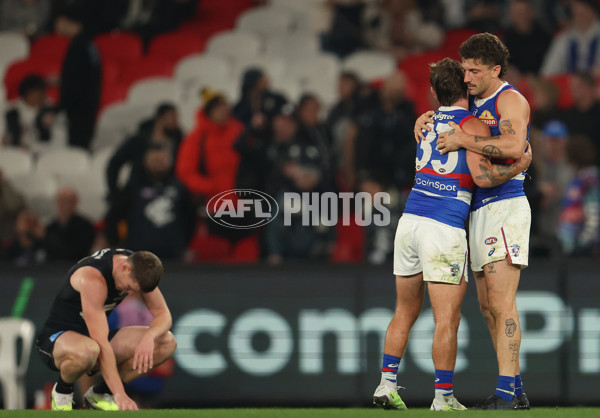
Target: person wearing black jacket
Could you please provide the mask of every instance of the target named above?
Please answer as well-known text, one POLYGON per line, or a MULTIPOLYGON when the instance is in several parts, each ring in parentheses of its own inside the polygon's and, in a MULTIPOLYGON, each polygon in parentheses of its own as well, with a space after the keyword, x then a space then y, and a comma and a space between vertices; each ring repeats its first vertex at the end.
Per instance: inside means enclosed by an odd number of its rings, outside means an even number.
POLYGON ((149 148, 156 144, 164 144, 170 151, 173 158, 177 155, 179 147, 181 143, 183 135, 179 125, 176 107, 168 103, 164 103, 159 105, 153 118, 142 123, 139 128, 137 133, 122 143, 110 160, 107 169, 107 181, 109 193, 109 198, 114 195, 118 190, 118 184, 119 174, 121 170, 126 164, 131 163, 131 168, 130 179, 134 179, 138 177, 143 170, 143 159, 146 152, 149 148))
POLYGON ((188 244, 194 234, 195 210, 189 191, 185 187, 173 174, 173 159, 170 151, 165 145, 155 144, 147 149, 143 159, 143 170, 141 175, 131 179, 129 183, 112 201, 106 217, 106 234, 109 244, 114 247, 123 245, 119 230, 119 223, 124 220, 127 224, 127 232, 124 245, 134 251, 141 250, 151 251, 163 258, 181 258, 184 254, 188 244))

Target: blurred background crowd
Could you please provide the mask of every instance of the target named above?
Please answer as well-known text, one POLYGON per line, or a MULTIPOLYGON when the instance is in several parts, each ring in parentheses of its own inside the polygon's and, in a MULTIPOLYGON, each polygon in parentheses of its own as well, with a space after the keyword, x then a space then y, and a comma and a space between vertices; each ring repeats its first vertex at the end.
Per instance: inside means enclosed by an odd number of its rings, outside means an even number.
MULTIPOLYGON (((414 117, 437 106, 428 91, 428 64, 448 56, 458 59, 458 45, 472 34, 486 30, 499 35, 512 53, 507 79, 528 98, 532 111, 531 130, 534 158, 525 187, 533 212, 531 252, 536 257, 575 256, 598 257, 600 238, 600 139, 595 122, 600 116, 600 1, 588 0, 4 0, 0 4, 0 143, 0 260, 25 266, 59 259, 74 261, 106 245, 151 250, 163 258, 199 262, 266 262, 277 264, 291 258, 382 264, 391 258, 395 227, 413 182, 416 145, 413 135, 414 117), (299 217, 284 227, 282 216, 261 229, 237 230, 220 227, 207 217, 206 203, 219 192, 236 188, 261 190, 281 201, 284 192, 389 192, 390 227, 348 225, 303 227, 299 217)), ((356 208, 369 213, 374 208, 356 208)))

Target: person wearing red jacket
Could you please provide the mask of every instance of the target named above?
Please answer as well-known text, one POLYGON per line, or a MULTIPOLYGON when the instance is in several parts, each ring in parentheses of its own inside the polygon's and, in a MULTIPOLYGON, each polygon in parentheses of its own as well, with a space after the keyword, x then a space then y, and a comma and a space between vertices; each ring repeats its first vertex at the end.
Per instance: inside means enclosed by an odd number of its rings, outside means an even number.
POLYGON ((208 97, 202 110, 198 112, 196 127, 186 136, 179 150, 176 165, 176 174, 189 190, 194 194, 200 196, 205 203, 217 193, 235 188, 235 180, 240 158, 233 145, 244 129, 244 125, 231 117, 229 104, 224 96, 217 93, 204 91, 203 95, 208 97))

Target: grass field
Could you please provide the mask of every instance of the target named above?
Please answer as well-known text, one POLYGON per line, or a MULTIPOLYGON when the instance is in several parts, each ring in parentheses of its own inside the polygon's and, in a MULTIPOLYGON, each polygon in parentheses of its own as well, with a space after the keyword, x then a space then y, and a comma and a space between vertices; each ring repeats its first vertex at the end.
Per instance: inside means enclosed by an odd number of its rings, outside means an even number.
MULTIPOLYGON (((345 409, 323 408, 315 409, 263 408, 255 409, 180 409, 131 411, 110 413, 97 411, 77 410, 70 413, 62 413, 61 417, 70 415, 74 418, 86 418, 91 417, 96 418, 107 414, 111 415, 116 413, 121 418, 238 418, 242 417, 255 418, 352 418, 389 417, 397 414, 408 417, 431 417, 439 413, 423 409, 414 409, 407 411, 387 411, 376 409, 369 409, 351 408, 345 409)), ((544 418, 564 417, 585 418, 600 417, 600 408, 535 408, 529 411, 468 411, 460 412, 470 418, 481 417, 499 417, 521 415, 525 417, 544 418)), ((58 412, 48 411, 40 411, 25 410, 21 411, 0 411, 0 416, 5 417, 33 418, 56 417, 58 412)))

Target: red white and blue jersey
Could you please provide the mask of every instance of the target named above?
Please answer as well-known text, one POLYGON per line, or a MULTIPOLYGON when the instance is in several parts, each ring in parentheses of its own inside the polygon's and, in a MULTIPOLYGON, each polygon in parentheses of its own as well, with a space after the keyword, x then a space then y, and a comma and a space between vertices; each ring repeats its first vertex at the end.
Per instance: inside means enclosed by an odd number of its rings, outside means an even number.
POLYGON ((432 117, 435 121, 430 132, 422 142, 417 150, 415 183, 407 201, 404 212, 433 219, 448 225, 464 229, 469 212, 474 184, 466 159, 466 150, 462 149, 443 155, 436 149, 439 134, 450 130, 449 122, 454 122, 462 127, 464 122, 474 117, 470 112, 463 108, 441 106, 432 117))
MULTIPOLYGON (((523 182, 525 177, 523 172, 510 180, 498 186, 487 188, 476 188, 471 205, 471 210, 473 211, 492 202, 521 196, 525 196, 523 188, 523 182)), ((487 124, 490 129, 492 136, 497 136, 501 134, 499 127, 501 116, 498 112, 497 105, 497 100, 500 94, 507 90, 517 90, 510 84, 503 82, 500 88, 491 96, 484 99, 478 99, 475 97, 469 97, 469 109, 472 114, 487 124)), ((529 124, 528 122, 527 133, 527 141, 529 141, 529 124)), ((504 162, 495 160, 493 162, 497 164, 504 162)), ((511 161, 504 161, 507 163, 513 162, 511 161)))

